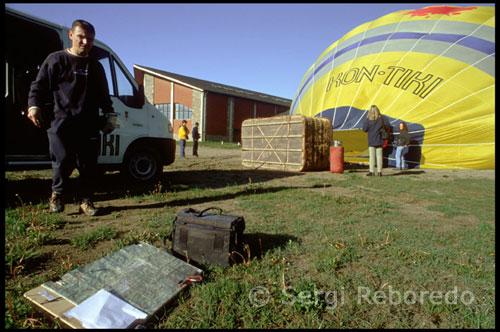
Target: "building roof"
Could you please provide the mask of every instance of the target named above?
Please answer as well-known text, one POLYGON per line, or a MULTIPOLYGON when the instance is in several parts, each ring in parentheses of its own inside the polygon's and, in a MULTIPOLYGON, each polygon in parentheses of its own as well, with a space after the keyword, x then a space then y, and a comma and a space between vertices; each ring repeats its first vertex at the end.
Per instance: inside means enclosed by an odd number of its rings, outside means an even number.
POLYGON ((235 87, 219 83, 208 81, 186 76, 160 70, 144 66, 134 64, 134 68, 144 71, 156 76, 167 79, 186 86, 200 90, 207 91, 243 98, 279 105, 290 107, 292 100, 245 89, 235 87))

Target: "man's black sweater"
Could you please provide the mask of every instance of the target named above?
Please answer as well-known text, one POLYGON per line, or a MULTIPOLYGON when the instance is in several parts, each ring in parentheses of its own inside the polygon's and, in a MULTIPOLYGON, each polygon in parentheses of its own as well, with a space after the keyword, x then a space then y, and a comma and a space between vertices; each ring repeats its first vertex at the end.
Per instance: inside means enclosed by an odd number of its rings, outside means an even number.
POLYGON ((83 57, 72 54, 65 50, 51 53, 43 63, 36 79, 32 83, 28 101, 28 107, 37 106, 43 109, 43 105, 54 104, 53 110, 55 119, 68 119, 64 121, 56 121, 78 124, 79 129, 91 133, 97 133, 98 128, 99 107, 104 113, 113 112, 112 102, 109 95, 109 90, 104 70, 101 64, 96 60, 90 57, 83 57))

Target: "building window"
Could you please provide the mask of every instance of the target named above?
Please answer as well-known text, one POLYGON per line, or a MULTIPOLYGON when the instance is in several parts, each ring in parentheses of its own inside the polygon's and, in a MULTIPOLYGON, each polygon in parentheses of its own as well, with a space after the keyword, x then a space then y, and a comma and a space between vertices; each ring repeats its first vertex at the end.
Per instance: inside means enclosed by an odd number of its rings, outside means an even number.
POLYGON ((170 119, 171 111, 171 104, 169 103, 167 104, 155 104, 155 106, 161 113, 165 115, 167 119, 170 119))
POLYGON ((192 119, 192 108, 190 108, 184 105, 180 104, 175 104, 175 119, 192 119))

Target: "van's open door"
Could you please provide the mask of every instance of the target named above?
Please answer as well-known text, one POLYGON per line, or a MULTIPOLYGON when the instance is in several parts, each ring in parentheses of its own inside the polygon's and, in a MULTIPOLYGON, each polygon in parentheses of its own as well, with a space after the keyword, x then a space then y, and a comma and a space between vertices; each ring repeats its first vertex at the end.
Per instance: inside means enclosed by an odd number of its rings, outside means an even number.
POLYGON ((28 95, 31 83, 36 77, 42 63, 49 53, 62 49, 62 42, 58 32, 52 29, 20 19, 12 15, 5 15, 5 53, 6 87, 4 115, 5 151, 6 162, 12 164, 18 161, 40 160, 41 156, 48 161, 48 140, 46 131, 35 126, 27 117, 27 109, 28 95))

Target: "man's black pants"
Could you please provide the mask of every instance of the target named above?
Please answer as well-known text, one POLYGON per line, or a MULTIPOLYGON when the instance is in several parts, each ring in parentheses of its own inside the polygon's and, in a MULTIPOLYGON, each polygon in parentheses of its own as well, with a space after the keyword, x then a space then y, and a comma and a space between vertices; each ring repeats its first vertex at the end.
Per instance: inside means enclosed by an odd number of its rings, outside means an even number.
POLYGON ((192 153, 193 151, 193 156, 198 156, 198 139, 193 139, 193 148, 192 153))
POLYGON ((52 191, 60 193, 66 196, 71 192, 76 195, 78 200, 85 199, 92 199, 95 188, 97 173, 98 143, 97 137, 88 137, 88 135, 73 135, 69 133, 65 135, 61 135, 50 130, 47 131, 49 140, 49 147, 53 173, 52 180, 52 191), (79 172, 79 178, 77 182, 76 188, 70 188, 69 177, 76 167, 79 172))

